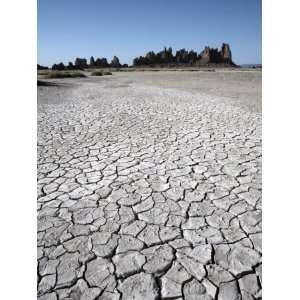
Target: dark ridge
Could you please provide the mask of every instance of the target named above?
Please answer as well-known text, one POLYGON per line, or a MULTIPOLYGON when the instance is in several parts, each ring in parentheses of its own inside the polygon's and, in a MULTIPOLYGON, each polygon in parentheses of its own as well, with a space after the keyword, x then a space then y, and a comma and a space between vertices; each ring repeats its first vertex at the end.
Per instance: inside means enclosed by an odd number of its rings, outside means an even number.
POLYGON ((37 86, 57 86, 58 84, 50 82, 45 81, 37 80, 37 86))
POLYGON ((59 72, 55 71, 57 72, 50 72, 44 76, 46 77, 44 78, 51 79, 68 78, 75 78, 86 77, 86 75, 80 72, 59 72))
POLYGON ((37 80, 37 86, 47 86, 60 87, 64 87, 73 86, 70 84, 63 83, 51 82, 39 80, 37 80))

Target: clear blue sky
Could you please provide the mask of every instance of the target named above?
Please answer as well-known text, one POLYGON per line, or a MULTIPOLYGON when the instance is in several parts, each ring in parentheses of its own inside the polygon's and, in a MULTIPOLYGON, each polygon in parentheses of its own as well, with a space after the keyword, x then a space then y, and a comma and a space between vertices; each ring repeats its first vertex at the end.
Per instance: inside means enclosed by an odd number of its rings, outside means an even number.
POLYGON ((199 52, 207 45, 220 48, 222 41, 230 44, 235 62, 239 64, 256 63, 261 63, 261 0, 123 0, 38 0, 38 64, 51 66, 52 63, 74 61, 75 57, 106 57, 110 61, 113 55, 117 55, 122 63, 131 64, 134 57, 142 55, 151 50, 158 51, 165 46, 172 46, 173 52, 181 48, 192 49, 199 52))

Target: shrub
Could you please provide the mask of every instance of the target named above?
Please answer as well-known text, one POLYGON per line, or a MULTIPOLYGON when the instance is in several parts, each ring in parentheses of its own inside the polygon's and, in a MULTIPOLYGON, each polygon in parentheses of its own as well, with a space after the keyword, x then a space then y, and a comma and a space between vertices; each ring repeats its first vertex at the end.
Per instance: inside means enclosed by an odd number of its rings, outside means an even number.
POLYGON ((90 74, 93 76, 103 76, 104 75, 102 71, 95 71, 90 74))
POLYGON ((99 76, 108 75, 112 75, 112 73, 108 71, 95 71, 90 74, 93 76, 99 76))
POLYGON ((78 72, 65 72, 58 71, 54 72, 51 72, 46 75, 45 74, 45 78, 51 79, 62 78, 72 78, 85 77, 87 76, 82 73, 78 72))

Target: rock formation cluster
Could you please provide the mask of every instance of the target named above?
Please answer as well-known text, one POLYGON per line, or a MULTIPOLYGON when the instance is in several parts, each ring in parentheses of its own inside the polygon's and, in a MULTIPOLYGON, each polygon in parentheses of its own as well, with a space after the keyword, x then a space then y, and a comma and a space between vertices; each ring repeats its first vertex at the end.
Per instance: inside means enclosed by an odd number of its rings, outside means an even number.
MULTIPOLYGON (((173 51, 171 47, 167 48, 166 47, 161 51, 157 53, 153 51, 148 52, 145 56, 140 56, 133 59, 133 67, 144 66, 154 67, 191 66, 236 66, 232 59, 232 55, 229 44, 223 43, 220 49, 212 48, 206 46, 202 52, 198 53, 193 50, 179 49, 173 56, 173 51)), ((52 70, 72 70, 77 69, 82 70, 88 68, 107 68, 111 67, 116 68, 128 67, 128 64, 121 64, 118 57, 115 55, 109 64, 106 58, 95 58, 91 56, 89 61, 85 58, 76 58, 74 64, 70 61, 66 66, 61 62, 52 66, 52 70)), ((44 67, 38 65, 38 70, 42 70, 44 67)))
POLYGON ((172 48, 164 48, 164 50, 157 53, 152 52, 154 51, 149 52, 144 56, 137 57, 133 61, 133 66, 162 66, 166 65, 170 66, 177 65, 205 66, 215 65, 220 64, 224 66, 234 66, 235 64, 232 60, 232 56, 229 44, 223 43, 221 49, 207 47, 199 54, 192 50, 188 51, 185 49, 179 49, 173 56, 172 48))
POLYGON ((46 66, 44 66, 37 64, 37 70, 46 70, 49 68, 46 66))
POLYGON ((110 63, 109 64, 106 58, 96 58, 96 59, 92 56, 91 56, 89 61, 85 58, 76 58, 74 64, 71 62, 68 63, 68 65, 64 65, 61 61, 61 63, 52 65, 52 70, 72 70, 77 69, 82 70, 88 68, 99 68, 118 67, 116 68, 124 67, 128 67, 128 65, 126 64, 122 65, 120 62, 119 58, 115 55, 110 63))

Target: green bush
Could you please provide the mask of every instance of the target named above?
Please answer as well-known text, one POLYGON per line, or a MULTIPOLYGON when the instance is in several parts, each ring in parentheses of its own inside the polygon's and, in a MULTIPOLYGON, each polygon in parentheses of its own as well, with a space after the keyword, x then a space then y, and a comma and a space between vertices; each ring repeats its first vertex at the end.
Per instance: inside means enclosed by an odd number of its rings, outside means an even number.
POLYGON ((104 75, 112 75, 112 73, 108 71, 104 71, 103 74, 104 75))
POLYGON ((87 76, 82 73, 78 72, 67 72, 58 71, 54 72, 51 72, 46 75, 45 74, 45 78, 51 79, 62 78, 72 78, 85 77, 87 76))

